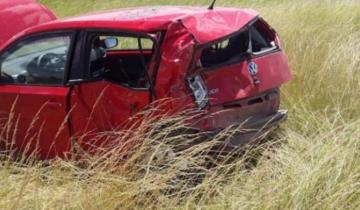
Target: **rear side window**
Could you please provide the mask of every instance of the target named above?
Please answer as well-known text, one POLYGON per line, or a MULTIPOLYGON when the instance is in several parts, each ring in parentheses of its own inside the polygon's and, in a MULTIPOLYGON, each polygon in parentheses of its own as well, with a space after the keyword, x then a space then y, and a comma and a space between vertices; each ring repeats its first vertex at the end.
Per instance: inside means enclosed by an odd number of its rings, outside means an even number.
POLYGON ((2 55, 0 59, 1 73, 1 81, 5 83, 37 85, 62 85, 64 81, 64 76, 71 40, 71 35, 50 35, 46 37, 33 38, 25 41, 20 42, 2 55))
POLYGON ((269 51, 277 48, 275 41, 275 33, 271 30, 268 27, 262 20, 259 20, 253 24, 243 31, 233 36, 228 39, 220 41, 214 44, 203 49, 199 64, 204 68, 210 68, 223 65, 235 63, 242 61, 250 54, 258 55, 269 51))

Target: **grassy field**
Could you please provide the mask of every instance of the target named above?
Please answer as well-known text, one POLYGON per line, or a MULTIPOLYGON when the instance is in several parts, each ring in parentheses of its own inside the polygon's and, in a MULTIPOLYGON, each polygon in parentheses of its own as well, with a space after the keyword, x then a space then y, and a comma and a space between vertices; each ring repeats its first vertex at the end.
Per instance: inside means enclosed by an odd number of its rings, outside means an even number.
MULTIPOLYGON (((171 127, 151 137, 140 128, 133 133, 133 138, 144 139, 144 143, 135 150, 131 159, 120 165, 113 160, 118 157, 90 157, 82 162, 66 162, 58 160, 46 165, 37 162, 24 164, 22 162, 2 161, 0 169, 0 209, 202 209, 360 209, 360 0, 255 0, 249 1, 219 0, 218 5, 226 6, 251 7, 260 11, 263 17, 277 29, 289 58, 294 77, 292 82, 282 87, 282 105, 290 110, 289 119, 282 127, 274 141, 247 151, 241 158, 214 160, 214 166, 210 168, 204 166, 207 150, 211 145, 205 143, 182 152, 166 155, 169 141, 194 137, 175 136, 169 137, 171 127), (168 159, 165 163, 158 160, 168 159)), ((104 9, 144 5, 208 5, 210 1, 176 0, 136 0, 132 1, 106 0, 99 1, 91 0, 40 0, 45 4, 56 11, 58 16, 63 17, 104 9)), ((182 118, 165 119, 163 123, 173 121, 174 129, 180 126, 182 118)), ((233 131, 229 130, 219 135, 229 135, 233 131)))

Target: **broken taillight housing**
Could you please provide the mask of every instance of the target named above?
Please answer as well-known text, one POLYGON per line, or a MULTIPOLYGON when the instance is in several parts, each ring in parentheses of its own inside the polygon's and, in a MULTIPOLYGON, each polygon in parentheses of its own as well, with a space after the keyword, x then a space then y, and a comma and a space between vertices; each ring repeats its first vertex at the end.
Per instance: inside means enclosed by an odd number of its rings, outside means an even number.
POLYGON ((204 108, 208 103, 208 92, 203 79, 202 79, 200 75, 197 75, 197 76, 189 78, 188 79, 189 86, 193 93, 194 98, 196 103, 200 109, 204 108))

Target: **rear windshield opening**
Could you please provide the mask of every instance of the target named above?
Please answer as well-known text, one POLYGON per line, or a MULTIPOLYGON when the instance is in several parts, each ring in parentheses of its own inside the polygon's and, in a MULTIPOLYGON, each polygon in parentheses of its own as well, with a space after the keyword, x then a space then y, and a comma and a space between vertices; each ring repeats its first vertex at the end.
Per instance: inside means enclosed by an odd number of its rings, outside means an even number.
POLYGON ((91 49, 89 63, 91 78, 98 78, 100 77, 104 79, 121 85, 133 88, 149 88, 149 82, 147 76, 150 62, 154 53, 154 47, 155 45, 153 40, 149 38, 115 35, 97 35, 92 37, 91 44, 91 49))
POLYGON ((245 59, 250 53, 256 55, 264 53, 277 48, 275 42, 275 35, 262 20, 258 20, 246 30, 227 39, 216 43, 208 47, 204 48, 200 60, 200 65, 205 68, 209 68, 218 66, 226 64, 236 63, 241 61, 245 59))

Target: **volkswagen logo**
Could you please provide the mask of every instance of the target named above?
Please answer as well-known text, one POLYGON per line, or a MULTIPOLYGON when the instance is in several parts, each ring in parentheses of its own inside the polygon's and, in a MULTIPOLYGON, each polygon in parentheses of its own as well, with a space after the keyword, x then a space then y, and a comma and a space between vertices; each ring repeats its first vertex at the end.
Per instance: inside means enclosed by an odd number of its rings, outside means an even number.
POLYGON ((252 62, 251 61, 248 65, 248 69, 250 74, 253 76, 257 75, 258 73, 258 67, 256 63, 252 62))

